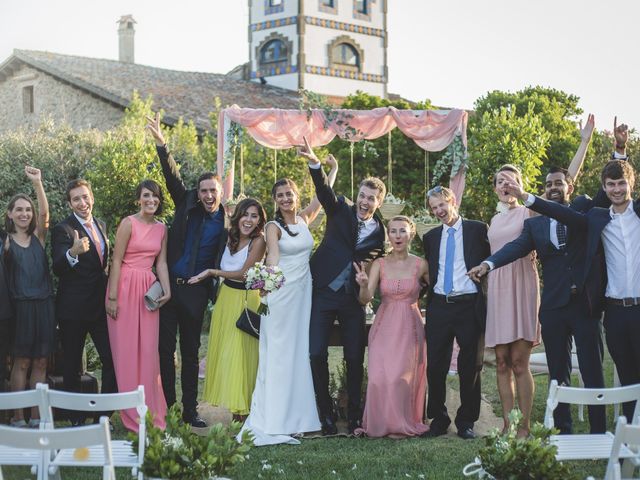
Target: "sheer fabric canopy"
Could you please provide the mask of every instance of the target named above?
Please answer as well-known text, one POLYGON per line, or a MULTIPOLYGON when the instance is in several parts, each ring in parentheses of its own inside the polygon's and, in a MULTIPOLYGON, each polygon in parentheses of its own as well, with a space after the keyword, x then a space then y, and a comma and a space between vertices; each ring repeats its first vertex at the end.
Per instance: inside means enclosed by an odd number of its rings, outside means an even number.
MULTIPOLYGON (((408 137, 414 140, 418 146, 427 151, 439 151, 445 149, 459 134, 466 150, 467 143, 466 132, 468 113, 463 110, 399 110, 394 107, 383 107, 370 110, 350 110, 338 109, 327 112, 323 110, 294 110, 241 108, 235 105, 221 111, 218 123, 217 171, 222 173, 225 200, 233 196, 234 169, 232 141, 228 138, 232 121, 241 125, 255 141, 264 146, 274 149, 285 149, 302 145, 304 135, 312 147, 324 146, 331 142, 336 136, 352 142, 378 138, 386 134, 394 128, 398 128, 408 137)), ((456 194, 459 204, 464 188, 465 170, 463 166, 450 180, 450 185, 456 194)))

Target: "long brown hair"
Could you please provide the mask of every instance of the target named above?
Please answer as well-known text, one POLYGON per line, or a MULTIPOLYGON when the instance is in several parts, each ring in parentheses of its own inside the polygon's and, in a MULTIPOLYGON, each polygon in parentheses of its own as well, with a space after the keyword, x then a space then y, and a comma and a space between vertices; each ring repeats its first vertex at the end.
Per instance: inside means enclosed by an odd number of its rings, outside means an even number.
POLYGON ((246 213, 249 208, 253 206, 257 207, 259 218, 259 222, 250 235, 252 239, 262 235, 266 221, 266 214, 261 204, 258 200, 251 198, 246 198, 238 203, 233 214, 230 219, 229 238, 228 242, 229 248, 233 255, 237 252, 240 240, 240 232, 239 221, 246 213))
MULTIPOLYGON (((277 189, 282 186, 286 186, 290 187, 295 194, 298 201, 300 197, 298 188, 296 184, 292 179, 287 178, 283 178, 276 181, 273 186, 271 191, 272 197, 275 202, 277 189)), ((295 236, 299 234, 296 231, 295 233, 291 231, 286 223, 282 214, 279 208, 276 208, 274 219, 290 236, 295 236)))
POLYGON ((28 195, 20 193, 13 196, 10 200, 5 213, 5 229, 7 233, 16 233, 16 229, 13 220, 9 218, 9 212, 13 210, 17 201, 21 199, 27 201, 31 207, 32 213, 32 218, 29 225, 27 229, 27 234, 30 235, 34 232, 37 226, 37 217, 38 215, 34 203, 28 195))

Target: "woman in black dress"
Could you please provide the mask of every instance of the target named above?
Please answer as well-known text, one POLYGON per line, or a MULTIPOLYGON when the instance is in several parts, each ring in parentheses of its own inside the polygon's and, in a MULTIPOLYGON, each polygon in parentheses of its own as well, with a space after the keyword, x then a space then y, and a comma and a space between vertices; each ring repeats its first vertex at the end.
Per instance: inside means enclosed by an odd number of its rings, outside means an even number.
MULTIPOLYGON (((38 210, 27 195, 19 194, 10 199, 5 216, 5 226, 7 233, 4 247, 4 254, 9 292, 15 308, 15 333, 13 345, 13 364, 10 381, 11 391, 21 391, 27 387, 27 373, 31 367, 29 386, 34 389, 36 383, 46 381, 47 358, 54 349, 55 323, 51 282, 48 264, 44 248, 49 222, 49 208, 42 182, 40 170, 27 166, 24 171, 32 183, 37 196, 38 210)), ((23 416, 23 411, 20 409, 15 411, 11 424, 15 426, 27 426, 23 416)), ((39 424, 38 410, 34 408, 28 426, 36 428, 39 424)))

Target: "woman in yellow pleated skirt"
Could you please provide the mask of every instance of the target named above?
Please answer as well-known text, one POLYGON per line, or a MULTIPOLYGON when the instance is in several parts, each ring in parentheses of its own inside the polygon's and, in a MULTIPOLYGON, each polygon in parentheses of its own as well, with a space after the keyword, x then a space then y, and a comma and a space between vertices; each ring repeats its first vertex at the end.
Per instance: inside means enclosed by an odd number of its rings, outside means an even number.
POLYGON ((266 221, 266 215, 260 203, 256 199, 248 198, 239 202, 230 220, 228 240, 220 265, 220 269, 207 269, 189 281, 197 283, 210 276, 218 276, 222 280, 212 315, 208 344, 203 399, 211 405, 228 408, 236 419, 248 415, 257 373, 259 343, 257 339, 242 331, 236 327, 236 322, 244 308, 246 298, 248 308, 256 311, 260 303, 259 290, 244 290, 244 275, 248 269, 263 258, 266 247, 263 232, 266 221))

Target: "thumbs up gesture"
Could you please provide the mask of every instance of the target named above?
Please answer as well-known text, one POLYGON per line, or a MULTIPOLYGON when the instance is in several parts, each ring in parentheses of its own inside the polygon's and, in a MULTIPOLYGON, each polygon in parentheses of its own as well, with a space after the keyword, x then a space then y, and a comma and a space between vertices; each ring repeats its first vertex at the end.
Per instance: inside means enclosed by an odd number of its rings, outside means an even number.
POLYGON ((89 240, 86 236, 81 238, 77 230, 74 230, 73 242, 72 246, 69 251, 72 257, 76 257, 81 254, 88 252, 90 247, 89 240))

